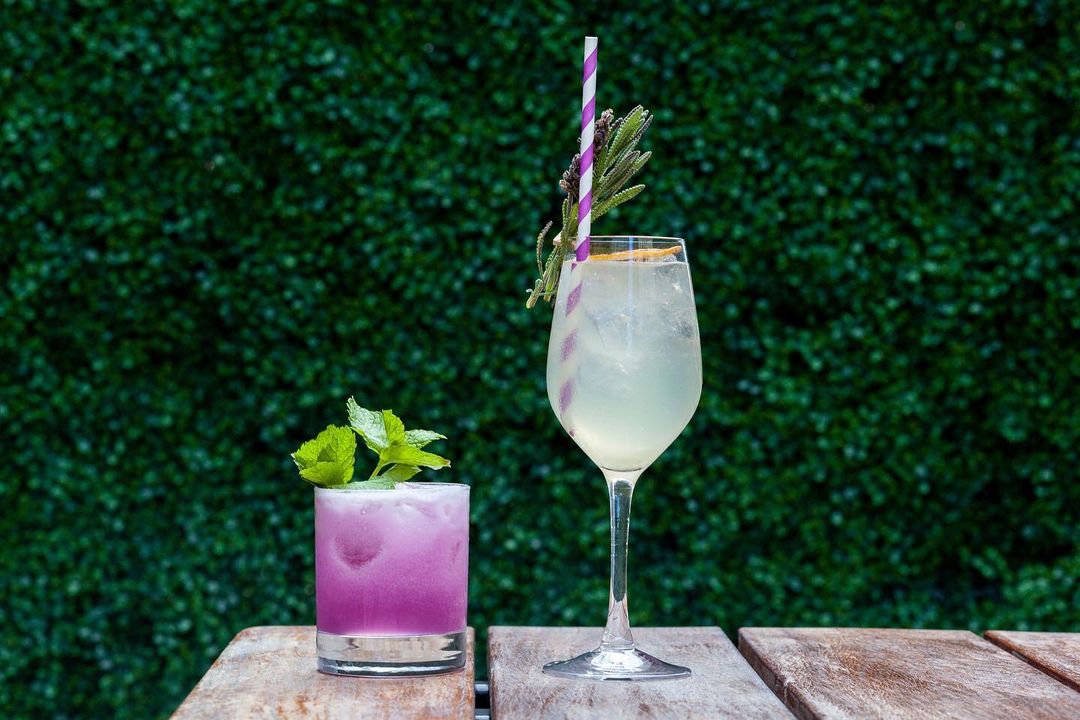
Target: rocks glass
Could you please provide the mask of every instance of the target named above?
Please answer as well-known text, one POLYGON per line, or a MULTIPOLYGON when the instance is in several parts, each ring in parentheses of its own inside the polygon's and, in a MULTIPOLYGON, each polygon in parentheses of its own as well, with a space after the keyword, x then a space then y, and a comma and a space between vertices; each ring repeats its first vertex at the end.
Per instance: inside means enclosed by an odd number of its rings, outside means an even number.
POLYGON ((469 525, 469 486, 460 483, 400 483, 394 489, 315 489, 315 545, 317 652, 319 670, 329 674, 379 676, 436 674, 461 668, 465 664, 469 525))

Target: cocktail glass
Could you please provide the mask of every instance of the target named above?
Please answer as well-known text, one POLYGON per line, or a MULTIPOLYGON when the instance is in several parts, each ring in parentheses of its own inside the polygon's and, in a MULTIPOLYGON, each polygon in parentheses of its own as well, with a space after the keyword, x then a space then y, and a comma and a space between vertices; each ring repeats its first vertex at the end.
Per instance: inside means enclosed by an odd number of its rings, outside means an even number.
POLYGON ((462 668, 465 663, 469 525, 469 487, 461 483, 401 483, 392 489, 315 489, 315 555, 318 670, 330 674, 382 676, 432 674, 462 668))
POLYGON ((671 679, 690 676, 690 669, 660 660, 636 648, 628 619, 626 569, 631 497, 640 474, 678 437, 696 410, 702 386, 701 351, 694 298, 684 241, 676 238, 592 236, 588 259, 577 262, 571 254, 562 267, 549 342, 546 377, 549 400, 562 426, 603 473, 609 492, 611 523, 610 587, 607 622, 599 648, 573 658, 544 665, 544 673, 557 676, 603 680, 671 679))

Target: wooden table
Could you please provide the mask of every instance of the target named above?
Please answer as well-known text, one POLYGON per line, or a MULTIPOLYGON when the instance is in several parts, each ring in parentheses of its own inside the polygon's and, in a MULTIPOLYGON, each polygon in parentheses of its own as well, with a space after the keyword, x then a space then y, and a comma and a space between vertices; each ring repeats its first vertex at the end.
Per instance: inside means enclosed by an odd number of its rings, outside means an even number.
POLYGON ((605 720, 622 718, 695 719, 790 720, 790 714, 738 654, 733 644, 718 627, 635 628, 633 632, 638 646, 666 661, 691 667, 693 674, 688 679, 634 683, 567 680, 544 675, 540 669, 545 662, 566 658, 595 648, 602 632, 600 628, 491 627, 488 650, 493 720, 537 720, 572 718, 605 720))
POLYGON ((1080 693, 968 631, 824 628, 743 628, 739 634, 739 651, 800 720, 846 720, 930 718, 1034 720, 1061 720, 1080 717, 1080 693))
MULTIPOLYGON (((681 680, 637 683, 573 681, 542 675, 542 664, 593 648, 600 635, 600 628, 492 627, 488 645, 492 720, 549 719, 688 718, 808 720, 937 719, 1080 720, 1080 634, 989 631, 984 639, 968 631, 837 628, 745 628, 740 630, 738 650, 717 627, 635 628, 638 645, 664 659, 691 667, 693 676, 681 680)), ((255 627, 238 634, 174 714, 174 720, 213 718, 317 718, 328 720, 391 718, 474 718, 474 704, 473 635, 470 628, 466 670, 423 678, 371 679, 327 676, 315 671, 313 627, 255 627)))
POLYGON ((424 718, 454 720, 474 720, 474 633, 469 629, 466 667, 459 672, 415 678, 356 678, 325 675, 316 671, 315 627, 284 627, 250 627, 236 636, 174 714, 172 720, 292 718, 317 718, 321 720, 386 720, 401 718, 424 718))
POLYGON ((1013 631, 988 631, 984 635, 989 641, 1028 662, 1036 668, 1080 692, 1080 633, 1021 632, 1013 631))

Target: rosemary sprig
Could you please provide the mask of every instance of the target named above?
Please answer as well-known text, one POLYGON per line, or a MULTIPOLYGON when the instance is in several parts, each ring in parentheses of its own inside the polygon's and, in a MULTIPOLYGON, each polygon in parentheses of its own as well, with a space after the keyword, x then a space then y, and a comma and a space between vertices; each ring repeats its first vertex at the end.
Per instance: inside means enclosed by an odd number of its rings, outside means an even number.
MULTIPOLYGON (((624 117, 615 119, 612 109, 605 110, 595 122, 595 145, 592 220, 596 220, 611 210, 635 197, 646 187, 641 183, 624 189, 625 185, 650 160, 651 152, 640 152, 636 148, 651 124, 654 117, 639 104, 624 117)), ((540 276, 535 282, 526 302, 527 307, 532 308, 540 298, 552 302, 557 291, 561 269, 567 253, 572 251, 577 234, 578 198, 578 182, 580 178, 580 155, 575 155, 559 184, 566 194, 562 203, 560 232, 552 239, 553 246, 545 262, 541 261, 543 247, 553 222, 548 222, 537 237, 537 265, 540 276)))

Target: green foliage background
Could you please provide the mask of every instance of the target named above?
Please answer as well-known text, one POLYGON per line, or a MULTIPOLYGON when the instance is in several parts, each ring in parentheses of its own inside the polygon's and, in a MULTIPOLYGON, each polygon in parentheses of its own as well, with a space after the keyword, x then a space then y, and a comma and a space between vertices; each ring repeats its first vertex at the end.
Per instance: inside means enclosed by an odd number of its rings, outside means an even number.
POLYGON ((490 10, 481 3, 20 2, 0 8, 0 425, 8 469, 0 479, 0 708, 4 717, 165 717, 237 631, 252 624, 313 623, 311 491, 298 480, 287 454, 329 421, 342 421, 348 394, 449 435, 450 478, 474 485, 471 624, 601 624, 606 600, 606 508, 600 476, 558 427, 546 401, 543 370, 549 311, 524 311, 536 230, 558 211, 557 179, 576 147, 581 36, 600 35, 599 103, 623 112, 638 101, 656 111, 646 193, 596 228, 688 237, 704 346, 706 389, 689 429, 642 480, 635 509, 631 570, 632 618, 640 624, 961 626, 1080 630, 1080 401, 1080 69, 1080 5, 1066 2, 638 2, 632 12, 555 1, 490 10))

